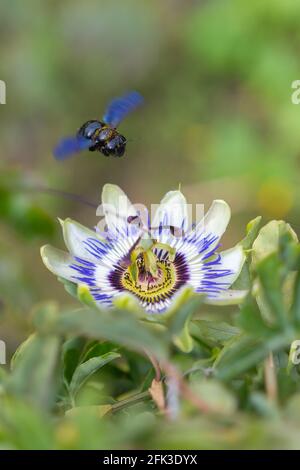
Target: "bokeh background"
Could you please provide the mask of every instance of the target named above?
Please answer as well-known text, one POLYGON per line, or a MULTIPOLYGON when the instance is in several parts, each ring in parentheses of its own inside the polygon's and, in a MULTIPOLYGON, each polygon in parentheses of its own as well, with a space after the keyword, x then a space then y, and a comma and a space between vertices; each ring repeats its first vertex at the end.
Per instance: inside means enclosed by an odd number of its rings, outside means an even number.
POLYGON ((254 0, 250 2, 218 0, 132 0, 40 1, 2 0, 0 6, 0 78, 7 84, 7 104, 0 106, 0 336, 8 342, 8 357, 29 331, 31 312, 37 303, 55 297, 63 306, 73 302, 62 287, 40 262, 39 247, 48 242, 63 247, 57 217, 71 217, 91 226, 97 221, 94 208, 83 202, 66 198, 47 189, 72 193, 94 204, 98 204, 102 186, 107 182, 119 184, 129 195, 133 202, 158 203, 165 192, 181 185, 190 203, 203 202, 208 207, 213 198, 224 198, 232 207, 233 219, 224 241, 225 247, 237 242, 244 235, 245 223, 252 217, 261 213, 266 221, 272 218, 286 218, 299 234, 300 107, 291 103, 292 82, 300 77, 300 3, 293 0, 254 0), (122 159, 105 158, 99 154, 85 153, 62 164, 54 160, 51 152, 58 139, 73 132, 86 120, 100 118, 108 101, 130 89, 137 89, 145 96, 145 106, 124 121, 120 129, 130 140, 126 156, 122 159))

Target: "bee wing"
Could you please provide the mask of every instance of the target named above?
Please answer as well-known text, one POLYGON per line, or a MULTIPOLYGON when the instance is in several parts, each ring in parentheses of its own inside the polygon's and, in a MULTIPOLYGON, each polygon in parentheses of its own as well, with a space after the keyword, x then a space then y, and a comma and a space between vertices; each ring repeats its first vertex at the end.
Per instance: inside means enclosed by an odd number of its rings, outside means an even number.
POLYGON ((69 158, 74 154, 89 148, 92 144, 90 140, 80 136, 72 136, 61 139, 58 144, 53 151, 54 157, 58 160, 63 160, 69 158))
POLYGON ((103 121, 107 124, 115 128, 127 115, 143 103, 144 99, 139 93, 135 91, 131 91, 121 97, 113 99, 108 106, 103 117, 103 121))

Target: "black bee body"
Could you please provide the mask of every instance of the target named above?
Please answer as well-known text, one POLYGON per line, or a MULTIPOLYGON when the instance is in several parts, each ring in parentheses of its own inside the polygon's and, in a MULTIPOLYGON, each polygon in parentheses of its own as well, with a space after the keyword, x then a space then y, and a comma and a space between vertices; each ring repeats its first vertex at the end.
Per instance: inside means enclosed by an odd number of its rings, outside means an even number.
POLYGON ((77 136, 90 140, 91 144, 89 148, 90 151, 98 151, 106 156, 111 156, 120 157, 124 155, 126 147, 126 138, 122 135, 114 128, 100 121, 96 120, 90 120, 85 123, 77 132, 77 136))
POLYGON ((117 128, 121 121, 131 112, 143 103, 143 98, 138 92, 132 91, 118 98, 113 99, 109 104, 105 112, 101 121, 97 120, 90 120, 81 126, 76 135, 72 135, 61 139, 53 151, 54 157, 58 160, 65 160, 80 152, 85 150, 98 151, 106 156, 120 157, 124 155, 127 141, 125 137, 118 132, 117 128))

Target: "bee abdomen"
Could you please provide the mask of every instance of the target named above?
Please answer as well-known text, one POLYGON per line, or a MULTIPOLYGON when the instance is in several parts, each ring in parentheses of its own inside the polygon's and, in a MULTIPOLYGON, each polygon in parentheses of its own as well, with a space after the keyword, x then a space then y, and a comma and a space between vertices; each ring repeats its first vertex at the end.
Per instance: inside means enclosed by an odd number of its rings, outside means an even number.
POLYGON ((79 129, 77 134, 88 139, 95 140, 97 136, 101 130, 105 125, 101 122, 96 120, 90 120, 83 124, 80 129, 79 129))

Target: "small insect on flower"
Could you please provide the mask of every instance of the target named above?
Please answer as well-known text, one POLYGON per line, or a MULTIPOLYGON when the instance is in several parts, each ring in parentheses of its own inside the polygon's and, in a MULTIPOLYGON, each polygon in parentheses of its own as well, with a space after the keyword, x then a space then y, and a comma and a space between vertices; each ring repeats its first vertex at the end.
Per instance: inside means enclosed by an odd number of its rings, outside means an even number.
POLYGON ((132 91, 121 97, 113 99, 109 104, 101 121, 97 120, 89 120, 80 127, 76 135, 64 138, 58 143, 53 152, 55 158, 59 160, 64 160, 83 150, 98 151, 106 156, 120 157, 124 155, 126 147, 127 139, 116 130, 121 121, 131 112, 143 103, 143 98, 137 91, 132 91))
POLYGON ((42 258, 47 268, 59 277, 80 285, 87 286, 97 305, 110 307, 114 305, 114 301, 120 294, 134 296, 147 313, 161 313, 170 308, 176 300, 178 292, 189 286, 197 293, 205 295, 209 303, 238 303, 245 297, 245 291, 237 291, 229 289, 240 273, 245 259, 242 247, 238 245, 231 249, 218 253, 219 241, 226 228, 230 218, 230 208, 224 201, 216 200, 205 216, 193 229, 189 231, 187 204, 184 195, 179 191, 170 191, 163 198, 151 221, 146 217, 147 222, 143 223, 135 206, 131 204, 125 194, 118 186, 108 184, 103 187, 102 200, 106 225, 103 232, 91 230, 69 219, 61 221, 64 238, 69 253, 64 252, 47 245, 41 249, 42 258))

